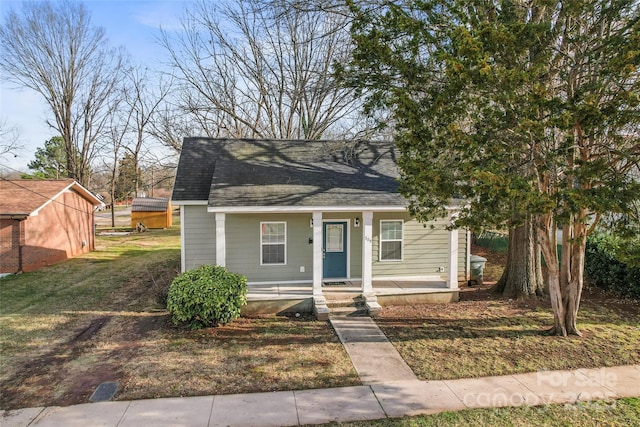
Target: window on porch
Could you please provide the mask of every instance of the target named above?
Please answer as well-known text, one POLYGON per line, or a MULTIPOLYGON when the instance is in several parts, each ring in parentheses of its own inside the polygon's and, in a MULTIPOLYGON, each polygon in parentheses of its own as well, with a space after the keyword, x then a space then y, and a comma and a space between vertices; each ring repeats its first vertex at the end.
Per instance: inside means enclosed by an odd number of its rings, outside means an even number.
POLYGON ((261 265, 282 265, 286 264, 286 222, 261 222, 261 265))
POLYGON ((403 220, 382 220, 380 224, 380 261, 402 261, 403 239, 403 220))

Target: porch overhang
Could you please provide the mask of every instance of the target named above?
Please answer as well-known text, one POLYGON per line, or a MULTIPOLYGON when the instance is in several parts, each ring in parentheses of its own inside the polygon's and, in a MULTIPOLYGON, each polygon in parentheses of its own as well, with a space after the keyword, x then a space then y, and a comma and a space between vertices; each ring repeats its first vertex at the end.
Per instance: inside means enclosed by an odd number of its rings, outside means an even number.
POLYGON ((307 213, 311 214, 315 212, 325 212, 329 213, 338 212, 359 212, 371 210, 377 212, 402 212, 407 210, 406 206, 391 205, 387 206, 253 206, 255 207, 248 206, 236 207, 230 206, 224 207, 212 206, 208 206, 207 211, 211 213, 232 213, 243 214, 266 213, 307 213))

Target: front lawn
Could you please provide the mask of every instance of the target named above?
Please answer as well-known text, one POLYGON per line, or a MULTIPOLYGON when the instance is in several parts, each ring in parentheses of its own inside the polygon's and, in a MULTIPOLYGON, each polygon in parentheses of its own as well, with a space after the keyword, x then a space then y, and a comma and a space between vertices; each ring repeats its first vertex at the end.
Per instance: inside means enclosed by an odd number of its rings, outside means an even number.
POLYGON ((296 319, 281 317, 243 318, 223 327, 191 331, 172 326, 162 303, 162 296, 179 270, 179 227, 167 230, 154 230, 122 236, 97 236, 95 252, 31 273, 7 277, 0 281, 0 367, 0 409, 85 403, 99 383, 106 381, 119 381, 119 391, 115 397, 119 400, 329 387, 361 384, 344 349, 329 324, 308 318, 296 319))
MULTIPOLYGON (((385 307, 376 322, 420 379, 427 380, 451 379, 500 375, 550 370, 606 367, 640 363, 640 305, 635 301, 617 299, 596 289, 585 289, 579 313, 578 326, 584 336, 561 337, 549 336, 544 332, 553 325, 553 317, 548 298, 519 301, 509 300, 489 292, 490 283, 480 288, 461 288, 460 302, 452 304, 439 304, 385 307)), ((482 255, 492 258, 491 252, 482 255)), ((493 274, 499 279, 500 271, 493 274)))
MULTIPOLYGON (((319 388, 361 384, 345 351, 329 324, 308 318, 265 317, 243 318, 222 327, 191 331, 171 325, 161 299, 179 268, 179 227, 123 236, 97 236, 97 251, 35 272, 0 279, 0 409, 84 403, 102 381, 118 381, 117 400, 319 388)), ((637 303, 615 300, 601 294, 586 294, 579 318, 584 337, 563 338, 544 336, 544 330, 552 324, 547 300, 509 301, 489 293, 486 286, 463 290, 461 303, 385 307, 376 321, 421 380, 499 375, 542 370, 599 367, 640 363, 640 316, 637 303)))
POLYGON ((387 419, 362 422, 333 423, 325 424, 319 427, 432 427, 442 426, 461 427, 491 426, 496 427, 508 426, 529 427, 555 427, 559 426, 574 427, 624 427, 640 425, 640 398, 628 398, 615 401, 582 402, 575 404, 557 404, 538 407, 518 407, 475 409, 394 419, 387 419))

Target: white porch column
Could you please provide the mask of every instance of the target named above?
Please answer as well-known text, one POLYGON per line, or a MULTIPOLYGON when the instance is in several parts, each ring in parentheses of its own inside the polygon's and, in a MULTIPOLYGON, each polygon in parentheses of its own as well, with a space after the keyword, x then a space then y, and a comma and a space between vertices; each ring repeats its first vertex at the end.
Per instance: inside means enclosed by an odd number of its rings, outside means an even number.
POLYGON ((447 284, 448 288, 453 289, 457 289, 458 287, 458 229, 451 229, 449 232, 448 247, 449 251, 448 268, 448 279, 447 284))
POLYGON ((323 262, 323 253, 322 249, 323 231, 322 212, 313 212, 312 216, 313 226, 313 296, 322 295, 323 262))
POLYGON ((216 263, 218 266, 225 267, 226 265, 226 238, 225 227, 226 213, 215 213, 216 243, 216 263))
POLYGON ((362 211, 363 219, 362 261, 362 290, 363 294, 373 293, 372 280, 372 251, 373 229, 373 211, 362 211))

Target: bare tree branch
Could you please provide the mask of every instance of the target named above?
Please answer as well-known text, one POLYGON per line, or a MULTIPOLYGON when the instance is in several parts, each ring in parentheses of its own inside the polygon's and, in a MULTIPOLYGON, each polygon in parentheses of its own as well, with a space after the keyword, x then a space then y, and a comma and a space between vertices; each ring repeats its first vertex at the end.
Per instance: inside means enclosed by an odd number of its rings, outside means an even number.
POLYGON ((6 119, 0 119, 0 158, 6 158, 9 156, 17 156, 17 153, 23 149, 23 147, 20 142, 20 133, 17 127, 9 125, 6 119))
POLYGON ((67 169, 71 177, 86 185, 89 179, 90 163, 97 153, 96 142, 108 120, 110 101, 120 80, 119 74, 125 59, 122 51, 109 47, 102 28, 93 26, 88 12, 81 3, 65 0, 54 2, 24 2, 20 15, 12 9, 7 13, 4 25, 0 29, 0 41, 3 46, 3 60, 0 65, 8 81, 18 86, 31 88, 43 97, 51 109, 55 120, 50 124, 64 139, 68 162, 67 169))
POLYGON ((292 7, 289 1, 238 0, 234 2, 217 3, 202 1, 187 10, 183 23, 183 31, 175 37, 163 32, 161 44, 167 49, 181 96, 176 100, 180 111, 193 116, 204 134, 211 136, 303 139, 316 139, 328 135, 338 138, 356 137, 371 130, 369 123, 360 116, 361 105, 353 90, 342 87, 333 74, 333 63, 347 61, 351 55, 347 16, 314 7, 311 1, 306 7, 292 7))

